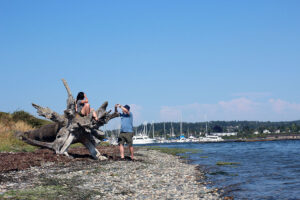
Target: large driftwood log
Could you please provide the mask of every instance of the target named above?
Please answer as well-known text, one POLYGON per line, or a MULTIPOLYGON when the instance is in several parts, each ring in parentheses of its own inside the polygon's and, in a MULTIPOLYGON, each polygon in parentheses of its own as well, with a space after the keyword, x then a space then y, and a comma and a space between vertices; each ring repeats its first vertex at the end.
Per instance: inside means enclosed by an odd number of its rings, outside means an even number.
POLYGON ((72 143, 81 143, 88 149, 92 156, 96 159, 106 159, 106 157, 102 156, 96 148, 96 146, 104 137, 104 133, 98 129, 105 124, 110 120, 114 118, 119 116, 119 112, 115 112, 111 114, 111 110, 107 112, 106 109, 108 105, 108 102, 104 102, 96 111, 96 113, 99 119, 98 121, 94 120, 91 113, 87 116, 82 117, 77 114, 75 110, 75 99, 74 99, 67 83, 63 78, 62 80, 64 85, 66 89, 68 94, 67 103, 67 107, 63 115, 57 113, 48 108, 45 108, 33 103, 33 107, 37 109, 37 113, 42 116, 56 123, 43 126, 41 128, 31 131, 19 134, 24 141, 32 145, 48 148, 54 150, 58 154, 63 154, 68 156, 68 149, 72 143))

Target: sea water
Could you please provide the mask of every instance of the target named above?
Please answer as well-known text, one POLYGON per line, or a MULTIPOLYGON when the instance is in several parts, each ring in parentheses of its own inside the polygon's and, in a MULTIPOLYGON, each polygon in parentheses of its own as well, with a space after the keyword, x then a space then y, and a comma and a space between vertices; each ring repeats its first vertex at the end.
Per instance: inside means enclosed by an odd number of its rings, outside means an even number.
POLYGON ((223 196, 231 196, 235 199, 300 199, 300 140, 288 140, 284 141, 249 142, 232 142, 210 143, 184 143, 160 144, 155 146, 174 148, 200 149, 198 153, 185 153, 191 164, 199 165, 200 169, 206 172, 207 181, 212 183, 208 187, 218 188, 224 191, 223 196))

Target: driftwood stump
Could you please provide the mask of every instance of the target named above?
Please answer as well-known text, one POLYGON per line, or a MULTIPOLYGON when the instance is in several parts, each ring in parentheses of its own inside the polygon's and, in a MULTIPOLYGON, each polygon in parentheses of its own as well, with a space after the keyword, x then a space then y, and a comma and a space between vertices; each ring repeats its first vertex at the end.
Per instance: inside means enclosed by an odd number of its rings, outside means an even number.
POLYGON ((89 151, 93 157, 93 158, 103 160, 108 158, 102 156, 96 148, 96 146, 104 137, 104 133, 98 129, 105 124, 110 120, 114 118, 119 116, 119 113, 117 112, 110 114, 111 110, 107 112, 106 109, 109 102, 104 102, 98 110, 95 111, 99 119, 98 121, 94 120, 91 113, 87 116, 81 117, 75 110, 75 100, 72 95, 70 91, 69 87, 66 81, 62 79, 64 85, 66 89, 68 94, 67 103, 67 107, 63 115, 57 113, 48 108, 45 108, 33 103, 32 104, 37 110, 38 114, 56 123, 43 126, 41 128, 31 131, 25 132, 18 135, 21 136, 22 140, 29 144, 36 146, 48 148, 54 150, 58 154, 63 154, 69 156, 67 151, 71 144, 76 143, 82 143, 89 151))

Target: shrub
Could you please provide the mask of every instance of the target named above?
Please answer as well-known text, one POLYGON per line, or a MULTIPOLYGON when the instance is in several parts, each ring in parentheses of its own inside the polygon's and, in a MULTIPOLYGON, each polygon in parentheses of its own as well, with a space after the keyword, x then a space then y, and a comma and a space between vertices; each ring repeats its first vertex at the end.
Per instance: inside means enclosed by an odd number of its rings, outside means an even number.
POLYGON ((12 113, 12 118, 14 122, 21 121, 23 121, 27 123, 33 127, 37 128, 43 125, 45 125, 51 123, 50 121, 39 119, 24 111, 14 111, 16 112, 12 113))

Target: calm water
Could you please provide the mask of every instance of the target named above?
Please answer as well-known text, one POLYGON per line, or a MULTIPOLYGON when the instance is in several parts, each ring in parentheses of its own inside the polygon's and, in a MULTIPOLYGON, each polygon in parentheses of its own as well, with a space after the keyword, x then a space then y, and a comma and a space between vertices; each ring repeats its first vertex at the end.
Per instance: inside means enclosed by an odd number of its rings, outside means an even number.
POLYGON ((177 148, 184 148, 201 149, 202 153, 193 153, 187 154, 192 163, 200 166, 202 170, 206 170, 208 180, 212 182, 211 187, 223 188, 226 196, 232 196, 236 199, 300 199, 300 140, 290 141, 249 142, 211 143, 189 143, 157 145, 157 146, 177 148), (234 162, 240 164, 232 165, 227 165, 219 166, 215 164, 218 162, 234 162))

